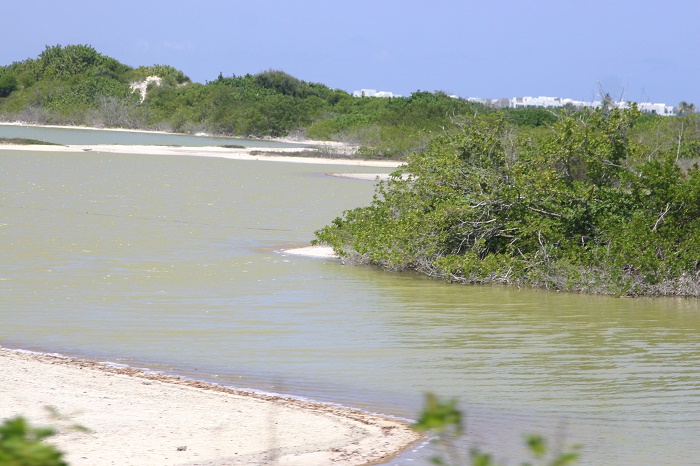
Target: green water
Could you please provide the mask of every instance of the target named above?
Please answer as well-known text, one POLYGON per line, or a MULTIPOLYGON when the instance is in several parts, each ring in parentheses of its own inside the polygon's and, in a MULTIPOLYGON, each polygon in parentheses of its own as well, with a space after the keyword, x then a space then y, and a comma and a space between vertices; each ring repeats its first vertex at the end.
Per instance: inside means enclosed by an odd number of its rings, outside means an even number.
MULTIPOLYGON (((283 248, 306 245, 317 229, 348 208, 370 202, 374 183, 323 176, 333 171, 387 172, 381 169, 141 155, 0 152, 0 345, 70 354, 168 371, 234 386, 286 393, 408 417, 416 415, 424 390, 459 398, 468 412, 470 441, 497 453, 502 460, 518 458, 521 433, 536 431, 552 437, 564 432, 567 440, 584 445, 584 464, 700 464, 700 304, 694 299, 621 299, 508 288, 447 285, 410 274, 392 274, 369 268, 283 254, 283 248)), ((423 464, 422 453, 410 453, 391 464, 423 464)))

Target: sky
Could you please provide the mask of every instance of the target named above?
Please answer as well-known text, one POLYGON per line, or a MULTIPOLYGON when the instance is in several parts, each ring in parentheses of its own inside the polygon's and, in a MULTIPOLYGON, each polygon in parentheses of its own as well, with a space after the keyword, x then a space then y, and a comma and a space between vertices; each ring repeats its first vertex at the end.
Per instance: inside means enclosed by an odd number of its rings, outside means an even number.
POLYGON ((242 2, 237 0, 139 0, 101 1, 89 0, 22 0, 4 8, 5 17, 0 32, 0 65, 37 57, 47 45, 85 44, 130 66, 161 64, 174 66, 198 83, 224 76, 253 74, 268 70, 282 70, 298 78, 344 90, 377 89, 407 96, 416 91, 442 91, 462 97, 503 98, 530 96, 551 96, 590 101, 599 96, 601 89, 617 99, 675 105, 684 100, 700 106, 700 0, 370 0, 263 0, 242 2))

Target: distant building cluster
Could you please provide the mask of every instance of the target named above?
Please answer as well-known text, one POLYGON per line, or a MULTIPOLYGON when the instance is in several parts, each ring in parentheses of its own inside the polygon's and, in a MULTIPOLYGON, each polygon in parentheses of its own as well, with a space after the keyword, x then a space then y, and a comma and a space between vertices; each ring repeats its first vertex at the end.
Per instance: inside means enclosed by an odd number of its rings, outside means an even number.
MULTIPOLYGON (((477 102, 497 108, 509 108, 540 107, 549 108, 571 106, 579 108, 585 107, 590 108, 599 108, 603 106, 603 101, 581 101, 565 98, 540 96, 538 97, 531 97, 517 97, 509 99, 490 99, 468 98, 467 101, 477 102)), ((638 103, 637 107, 641 112, 657 114, 663 116, 670 116, 676 114, 674 107, 661 103, 638 103)), ((610 103, 619 108, 626 108, 632 105, 628 102, 620 101, 610 103)))
POLYGON ((362 90, 357 90, 353 92, 353 97, 379 97, 388 98, 401 97, 401 95, 394 94, 388 91, 378 91, 374 89, 360 89, 362 90))
MULTIPOLYGON (((492 99, 476 98, 472 97, 464 99, 470 102, 480 103, 497 109, 506 108, 540 107, 545 108, 552 108, 569 106, 579 108, 600 108, 604 105, 602 101, 581 101, 565 98, 541 96, 537 97, 521 97, 492 99)), ((667 105, 663 103, 646 103, 637 103, 637 107, 641 112, 655 114, 663 116, 669 116, 676 115, 676 109, 672 106, 667 105)), ((378 91, 374 89, 361 89, 353 92, 353 97, 374 97, 393 98, 402 96, 388 91, 378 91)), ((618 108, 627 108, 632 104, 629 102, 620 101, 609 103, 618 108)), ((455 98, 459 98, 456 96, 449 96, 455 98)))

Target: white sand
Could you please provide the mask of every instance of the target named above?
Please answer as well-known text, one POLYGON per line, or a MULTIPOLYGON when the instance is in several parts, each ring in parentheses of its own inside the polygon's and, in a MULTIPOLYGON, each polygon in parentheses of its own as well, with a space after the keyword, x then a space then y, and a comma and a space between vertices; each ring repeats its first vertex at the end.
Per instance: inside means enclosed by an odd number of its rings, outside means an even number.
POLYGON ((184 147, 137 145, 30 145, 0 144, 0 150, 59 152, 67 152, 71 153, 88 152, 127 154, 187 156, 215 157, 239 160, 256 160, 265 161, 333 165, 381 167, 393 168, 399 166, 401 162, 391 161, 378 161, 358 159, 332 159, 317 157, 305 157, 293 156, 292 153, 306 150, 301 148, 269 148, 261 147, 237 149, 218 147, 184 147), (273 155, 265 155, 265 151, 276 153, 273 155), (289 153, 289 156, 278 155, 281 152, 289 153))
POLYGON ((389 179, 390 175, 388 174, 377 174, 355 173, 328 173, 327 175, 329 176, 354 179, 370 181, 384 181, 389 179))
POLYGON ((214 385, 125 368, 118 368, 88 361, 11 350, 0 348, 0 419, 23 415, 36 425, 54 425, 60 432, 49 440, 66 454, 65 459, 72 465, 211 465, 356 465, 385 461, 420 438, 401 422, 357 411, 293 399, 238 391, 214 385), (51 406, 68 419, 52 418, 45 406, 51 406), (69 428, 76 423, 89 428, 91 432, 82 432, 69 428))
POLYGON ((317 258, 328 259, 339 259, 339 256, 335 253, 331 247, 325 246, 309 246, 298 248, 286 249, 282 251, 285 254, 297 255, 301 256, 317 258))

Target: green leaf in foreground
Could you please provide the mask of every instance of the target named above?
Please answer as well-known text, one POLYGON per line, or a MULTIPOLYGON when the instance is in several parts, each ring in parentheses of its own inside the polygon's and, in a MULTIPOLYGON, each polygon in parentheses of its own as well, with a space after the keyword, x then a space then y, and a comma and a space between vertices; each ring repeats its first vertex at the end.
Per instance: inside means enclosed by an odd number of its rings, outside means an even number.
POLYGON ((8 466, 67 466, 62 460, 62 453, 52 446, 43 442, 46 438, 55 434, 55 430, 48 428, 32 428, 23 417, 17 417, 5 421, 0 427, 0 464, 8 466))
MULTIPOLYGON (((466 442, 463 426, 463 413, 458 409, 456 400, 443 401, 431 393, 425 394, 425 406, 413 428, 419 432, 427 432, 435 435, 434 441, 438 444, 440 453, 430 459, 435 465, 455 466, 468 465, 475 466, 499 466, 492 454, 485 453, 476 448, 471 449, 468 456, 468 461, 461 453, 466 442)), ((536 461, 524 463, 521 466, 563 466, 574 465, 578 459, 577 446, 570 451, 557 451, 549 448, 546 441, 542 436, 530 434, 525 436, 525 444, 530 455, 536 461)))

